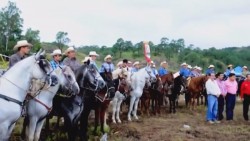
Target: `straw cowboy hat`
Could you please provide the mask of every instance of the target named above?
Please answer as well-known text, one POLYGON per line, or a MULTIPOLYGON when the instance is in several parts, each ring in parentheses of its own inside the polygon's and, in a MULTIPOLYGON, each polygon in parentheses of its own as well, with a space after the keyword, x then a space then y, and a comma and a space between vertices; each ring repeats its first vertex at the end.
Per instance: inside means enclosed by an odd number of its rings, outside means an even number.
POLYGON ((121 62, 120 60, 117 64, 117 67, 123 64, 122 60, 121 62))
POLYGON ((58 55, 62 55, 62 53, 60 49, 56 49, 56 51, 55 49, 51 55, 52 56, 58 55))
POLYGON ((31 44, 27 42, 29 41, 25 40, 20 40, 22 41, 18 41, 16 45, 14 46, 13 50, 18 50, 18 48, 26 46, 30 47, 34 46, 31 44))
POLYGON ((107 55, 104 59, 104 61, 107 61, 107 59, 112 59, 112 56, 111 55, 107 55))
POLYGON ((140 61, 136 61, 133 65, 133 66, 141 64, 138 62, 140 61))
POLYGON ((85 59, 80 62, 85 63, 89 60, 90 60, 90 57, 86 56, 88 57, 83 58, 85 59))
POLYGON ((181 64, 181 66, 185 66, 189 65, 185 62, 181 64))
POLYGON ((243 66, 242 68, 244 69, 248 69, 247 66, 243 66))
POLYGON ((66 49, 64 53, 66 56, 69 52, 74 51, 75 51, 74 47, 70 47, 66 49))
POLYGON ((228 67, 233 67, 233 65, 231 64, 229 64, 228 67))
POLYGON ((166 63, 168 62, 164 61, 160 63, 160 67, 161 66, 164 64, 168 64, 166 63))
POLYGON ((209 68, 214 68, 216 66, 212 65, 209 65, 208 69, 209 68))
POLYGON ((90 51, 89 54, 89 56, 99 56, 99 54, 98 54, 94 51, 90 51))

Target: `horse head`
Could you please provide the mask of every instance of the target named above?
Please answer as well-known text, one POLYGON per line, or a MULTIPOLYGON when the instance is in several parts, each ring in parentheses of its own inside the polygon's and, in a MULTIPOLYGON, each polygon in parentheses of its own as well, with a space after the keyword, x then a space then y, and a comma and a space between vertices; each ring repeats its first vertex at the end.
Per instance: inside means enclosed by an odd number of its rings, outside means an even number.
POLYGON ((113 79, 112 72, 108 72, 105 68, 104 71, 104 73, 102 73, 102 76, 106 83, 106 90, 103 91, 106 91, 107 95, 108 98, 111 99, 115 96, 115 89, 113 79))
POLYGON ((147 86, 151 86, 151 82, 152 83, 157 81, 157 79, 152 70, 151 67, 147 66, 146 68, 145 66, 145 70, 147 73, 146 78, 146 82, 147 86))
POLYGON ((129 92, 129 88, 130 88, 128 83, 126 79, 128 78, 124 77, 118 77, 119 81, 118 91, 122 93, 128 93, 129 92))
POLYGON ((99 73, 96 67, 88 61, 87 63, 86 63, 76 70, 76 77, 77 83, 78 83, 80 88, 86 89, 97 92, 98 91, 101 89, 103 89, 106 85, 105 81, 103 79, 99 73))
MULTIPOLYGON (((60 89, 63 94, 70 95, 74 95, 79 93, 80 89, 76 81, 75 75, 73 71, 72 71, 70 67, 66 66, 61 66, 63 67, 59 67, 54 71, 56 74, 56 76, 58 76, 57 80, 60 85, 60 89)), ((52 79, 53 81, 53 76, 52 79)))

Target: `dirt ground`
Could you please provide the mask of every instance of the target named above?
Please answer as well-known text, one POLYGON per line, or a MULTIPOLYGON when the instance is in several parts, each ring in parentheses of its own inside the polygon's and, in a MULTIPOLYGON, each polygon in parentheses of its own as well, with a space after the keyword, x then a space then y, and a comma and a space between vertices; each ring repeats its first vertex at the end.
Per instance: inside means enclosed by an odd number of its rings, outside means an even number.
MULTIPOLYGON (((114 124, 109 122, 112 120, 108 120, 108 124, 110 125, 110 131, 108 134, 108 141, 197 141, 237 141, 250 141, 250 122, 245 122, 242 116, 242 101, 237 101, 235 112, 234 121, 227 121, 223 120, 221 124, 208 124, 205 120, 205 116, 206 108, 200 105, 196 111, 191 111, 185 108, 183 100, 181 101, 177 110, 177 114, 172 114, 168 113, 168 107, 162 107, 162 114, 156 116, 151 115, 150 117, 146 116, 139 116, 140 119, 136 121, 128 122, 126 117, 127 117, 125 112, 121 117, 123 124, 114 124), (191 128, 184 128, 188 126, 191 128)), ((20 127, 21 121, 19 121, 11 140, 20 140, 20 127)), ((48 139, 42 139, 47 141, 51 140, 56 140, 60 141, 65 140, 62 138, 52 138, 48 139)), ((95 137, 91 136, 91 140, 99 140, 99 137, 95 137)), ((62 136, 66 136, 63 133, 62 136)))

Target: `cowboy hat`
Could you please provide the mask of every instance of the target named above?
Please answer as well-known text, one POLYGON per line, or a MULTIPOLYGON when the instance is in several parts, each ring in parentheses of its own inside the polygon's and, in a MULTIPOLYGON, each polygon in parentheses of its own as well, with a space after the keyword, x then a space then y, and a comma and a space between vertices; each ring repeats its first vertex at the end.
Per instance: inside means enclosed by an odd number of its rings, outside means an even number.
POLYGON ((132 64, 132 62, 130 61, 128 61, 128 64, 132 64))
POLYGON ((189 67, 187 68, 192 69, 192 66, 190 65, 187 66, 189 67))
POLYGON ((231 64, 229 64, 228 67, 233 67, 233 65, 231 64))
POLYGON ((160 67, 161 66, 164 64, 168 64, 166 63, 168 62, 164 61, 160 63, 160 67))
POLYGON ((57 50, 54 50, 52 54, 50 55, 52 56, 59 55, 63 54, 62 53, 60 49, 55 49, 57 50))
POLYGON ((156 68, 156 65, 154 64, 151 66, 154 68, 156 68))
POLYGON ((194 66, 196 67, 193 67, 193 69, 198 69, 198 66, 194 66))
POLYGON ((154 61, 149 62, 152 64, 155 64, 154 61))
POLYGON ((111 55, 107 55, 104 59, 104 61, 107 61, 107 59, 112 59, 112 56, 111 55))
POLYGON ((85 59, 80 62, 85 63, 89 60, 90 60, 90 57, 86 56, 88 57, 83 58, 85 59))
POLYGON ((117 67, 123 64, 122 60, 121 62, 120 60, 117 64, 117 67))
POLYGON ((189 65, 185 62, 181 64, 181 66, 185 66, 189 65))
POLYGON ((214 68, 216 66, 212 65, 209 65, 208 69, 209 68, 214 68))
POLYGON ((74 47, 70 47, 66 49, 64 53, 66 55, 71 51, 75 51, 74 47))
POLYGON ((99 56, 99 54, 98 54, 94 51, 90 51, 89 54, 89 56, 99 56))
POLYGON ((248 69, 247 66, 244 66, 241 68, 248 69))
POLYGON ((140 61, 136 61, 133 65, 133 66, 141 64, 138 62, 140 61))
POLYGON ((16 45, 14 46, 13 50, 17 50, 18 48, 26 46, 30 47, 34 46, 31 44, 27 42, 29 41, 25 40, 20 40, 22 41, 18 41, 16 45))
POLYGON ((202 68, 201 67, 197 67, 198 70, 202 70, 202 68))

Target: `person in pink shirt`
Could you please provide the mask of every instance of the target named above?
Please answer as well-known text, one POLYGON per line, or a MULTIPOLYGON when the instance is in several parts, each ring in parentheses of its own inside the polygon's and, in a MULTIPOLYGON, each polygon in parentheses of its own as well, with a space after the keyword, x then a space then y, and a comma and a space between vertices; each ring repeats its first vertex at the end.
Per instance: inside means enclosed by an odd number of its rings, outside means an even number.
POLYGON ((223 73, 219 72, 216 74, 216 79, 217 77, 216 81, 221 91, 221 93, 219 97, 218 98, 218 120, 222 120, 224 118, 223 114, 225 102, 225 97, 227 93, 225 83, 225 81, 223 81, 224 75, 223 73))
POLYGON ((236 78, 234 73, 230 73, 229 76, 229 77, 225 82, 225 83, 227 94, 225 98, 226 98, 226 119, 229 120, 233 120, 234 110, 235 105, 236 101, 236 95, 238 87, 238 85, 235 78, 236 78))

